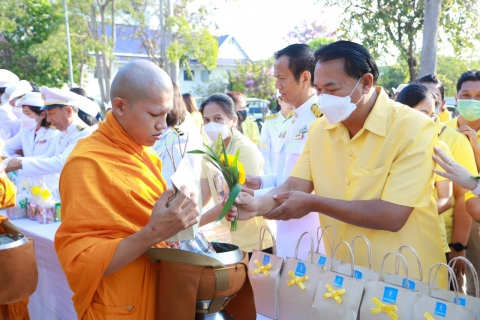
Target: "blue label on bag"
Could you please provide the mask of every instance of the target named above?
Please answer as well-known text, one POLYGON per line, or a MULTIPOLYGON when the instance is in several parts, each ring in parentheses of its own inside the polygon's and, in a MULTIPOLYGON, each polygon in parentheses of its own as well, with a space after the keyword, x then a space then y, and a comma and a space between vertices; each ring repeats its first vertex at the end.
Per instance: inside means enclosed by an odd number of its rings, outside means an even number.
POLYGON ((363 277, 363 276, 362 272, 358 271, 359 270, 354 270, 354 278, 361 280, 363 277))
POLYGON ((333 282, 337 287, 341 288, 343 284, 344 278, 340 276, 337 275, 335 278, 334 282, 333 282))
MULTIPOLYGON (((459 298, 459 302, 461 306, 466 307, 466 299, 464 298, 459 298)), ((454 304, 457 304, 456 298, 454 298, 454 304)))
POLYGON ((325 265, 327 259, 325 258, 327 257, 321 256, 320 257, 317 263, 317 264, 322 267, 325 265))
MULTIPOLYGON (((415 290, 415 282, 411 281, 413 280, 408 280, 408 289, 411 290, 415 290)), ((402 285, 402 287, 405 287, 406 278, 403 278, 402 285)))
POLYGON ((447 309, 447 305, 441 302, 436 302, 436 306, 435 309, 434 314, 442 317, 446 317, 447 309))
POLYGON ((267 265, 270 261, 270 256, 268 255, 264 255, 263 260, 263 265, 267 265))
POLYGON ((304 263, 300 262, 298 262, 297 267, 295 273, 295 275, 299 277, 303 277, 305 275, 306 271, 306 267, 304 263))
POLYGON ((382 301, 385 302, 392 304, 395 304, 398 294, 398 289, 391 287, 387 287, 387 285, 384 289, 384 293, 383 296, 382 301))

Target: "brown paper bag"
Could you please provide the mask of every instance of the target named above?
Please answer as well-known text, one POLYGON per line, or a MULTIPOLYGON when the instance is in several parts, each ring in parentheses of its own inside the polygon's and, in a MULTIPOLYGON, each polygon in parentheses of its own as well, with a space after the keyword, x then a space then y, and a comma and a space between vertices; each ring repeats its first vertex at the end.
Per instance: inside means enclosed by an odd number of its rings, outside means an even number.
MULTIPOLYGON (((354 247, 356 239, 363 239, 367 245, 368 257, 369 264, 368 268, 362 266, 354 265, 354 272, 353 274, 354 278, 365 281, 370 280, 377 280, 379 277, 379 272, 372 269, 372 251, 370 241, 366 237, 362 235, 358 235, 352 240, 350 244, 354 256, 355 258, 355 247, 354 247)), ((350 263, 346 263, 342 261, 337 269, 339 273, 342 273, 347 275, 351 275, 350 263)))
POLYGON ((278 290, 280 283, 280 278, 284 262, 284 258, 276 256, 276 241, 271 231, 268 227, 264 226, 260 228, 260 234, 259 249, 262 250, 263 239, 266 231, 270 232, 273 244, 273 255, 254 249, 249 264, 249 275, 254 293, 256 312, 272 319, 278 319, 278 290))
POLYGON ((384 282, 384 266, 386 258, 391 255, 394 255, 400 258, 404 265, 406 282, 407 284, 409 279, 408 274, 408 268, 406 260, 397 252, 389 252, 384 256, 380 271, 379 279, 378 281, 370 280, 366 282, 364 295, 360 309, 360 319, 365 320, 378 320, 407 319, 411 319, 412 307, 415 301, 417 292, 406 289, 408 288, 401 287, 384 282))
POLYGON ((341 244, 345 244, 350 252, 350 269, 347 273, 351 276, 346 276, 335 271, 334 259, 331 261, 330 270, 322 270, 318 281, 312 308, 310 320, 322 319, 327 320, 356 320, 361 302, 365 284, 365 282, 351 277, 354 273, 354 258, 352 249, 347 242, 343 241, 337 245, 332 253, 332 258, 336 257, 337 250, 341 244))
POLYGON ((443 263, 438 263, 430 269, 428 283, 429 287, 429 291, 428 295, 418 294, 417 295, 412 314, 412 320, 420 320, 443 319, 443 318, 450 319, 475 320, 475 310, 460 305, 458 293, 458 284, 453 270, 447 265, 443 263), (457 304, 455 304, 442 300, 431 297, 433 287, 434 287, 439 268, 443 266, 447 268, 451 281, 453 280, 457 304), (436 270, 433 277, 432 276, 432 270, 436 270))
MULTIPOLYGON (((460 304, 465 307, 470 308, 475 310, 475 316, 477 320, 480 320, 480 300, 479 281, 478 276, 475 269, 469 260, 465 258, 460 256, 450 260, 449 265, 451 265, 452 269, 455 269, 455 265, 457 260, 465 261, 466 264, 470 269, 473 275, 475 288, 475 297, 464 294, 460 292, 458 294, 458 300, 460 304)), ((456 304, 457 300, 456 293, 452 291, 448 290, 441 289, 436 287, 432 287, 432 297, 448 301, 448 302, 456 304)), ((452 281, 452 279, 449 280, 452 281)))
MULTIPOLYGON (((399 247, 398 251, 401 255, 402 249, 406 248, 410 250, 416 257, 419 271, 420 279, 409 278, 408 284, 408 288, 411 290, 419 291, 420 294, 427 295, 429 294, 429 288, 428 283, 424 282, 423 275, 423 268, 419 257, 417 253, 414 248, 409 245, 403 245, 399 247)), ((385 282, 391 283, 400 286, 405 286, 406 279, 399 274, 400 262, 398 258, 396 260, 396 273, 392 274, 386 273, 385 276, 385 282)))
POLYGON ((313 237, 310 233, 306 232, 301 235, 298 241, 294 258, 287 257, 285 265, 281 276, 279 292, 279 320, 308 319, 310 318, 311 311, 317 283, 322 269, 314 264, 313 260, 308 261, 304 261, 297 259, 298 253, 298 248, 304 235, 309 234, 311 241, 311 250, 313 253, 314 247, 313 237))
MULTIPOLYGON (((313 254, 313 260, 316 265, 327 271, 327 266, 329 266, 331 262, 331 257, 320 253, 319 251, 322 238, 323 234, 325 234, 328 240, 328 245, 332 253, 335 245, 336 238, 336 234, 334 229, 332 225, 328 225, 322 229, 321 225, 317 230, 317 247, 316 251, 311 251, 307 254, 306 261, 311 260, 313 254), (327 230, 329 227, 332 231, 333 236, 332 237, 329 235, 327 230), (318 234, 321 229, 321 235, 318 234)), ((341 260, 337 259, 336 262, 341 262, 341 260)))

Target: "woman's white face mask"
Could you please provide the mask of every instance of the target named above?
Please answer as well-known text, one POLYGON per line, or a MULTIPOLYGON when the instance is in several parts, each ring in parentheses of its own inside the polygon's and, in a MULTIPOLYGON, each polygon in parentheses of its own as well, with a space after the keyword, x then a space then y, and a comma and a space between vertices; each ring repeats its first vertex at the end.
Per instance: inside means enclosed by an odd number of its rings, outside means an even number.
POLYGON ((210 122, 204 126, 204 131, 205 133, 213 143, 215 141, 218 139, 219 134, 221 134, 223 140, 224 140, 228 137, 230 133, 230 129, 228 125, 226 124, 222 124, 214 122, 210 122))

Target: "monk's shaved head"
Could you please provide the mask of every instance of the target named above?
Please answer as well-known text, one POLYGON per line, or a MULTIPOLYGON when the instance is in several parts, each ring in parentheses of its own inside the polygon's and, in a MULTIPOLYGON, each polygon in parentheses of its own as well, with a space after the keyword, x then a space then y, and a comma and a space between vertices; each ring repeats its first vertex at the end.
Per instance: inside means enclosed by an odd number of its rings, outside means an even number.
POLYGON ((111 88, 110 97, 112 101, 116 98, 119 97, 128 101, 130 105, 134 105, 138 101, 146 99, 152 94, 152 91, 158 91, 168 93, 173 92, 172 81, 166 72, 152 62, 143 60, 134 60, 122 67, 116 75, 112 83, 111 88))

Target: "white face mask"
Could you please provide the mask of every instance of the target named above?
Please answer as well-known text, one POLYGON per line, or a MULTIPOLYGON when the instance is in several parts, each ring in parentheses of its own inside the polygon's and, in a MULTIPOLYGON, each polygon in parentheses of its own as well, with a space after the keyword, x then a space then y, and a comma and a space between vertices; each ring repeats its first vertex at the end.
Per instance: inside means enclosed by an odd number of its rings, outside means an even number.
POLYGON ((22 118, 24 114, 22 108, 18 107, 12 107, 12 111, 14 114, 18 119, 22 119, 22 118))
POLYGON ((25 115, 23 115, 20 120, 21 120, 22 123, 27 130, 31 130, 35 128, 36 128, 37 124, 37 120, 36 122, 35 118, 31 118, 25 115))
POLYGON ((321 94, 318 98, 318 107, 319 107, 330 124, 333 124, 344 120, 348 118, 353 112, 356 108, 356 105, 363 99, 364 95, 358 100, 355 104, 351 102, 351 95, 358 85, 361 79, 361 77, 357 82, 351 93, 347 97, 342 97, 326 94, 321 94))
POLYGON ((229 136, 230 132, 230 128, 225 124, 221 124, 214 122, 210 122, 204 126, 204 131, 212 142, 216 141, 218 139, 218 135, 221 134, 223 139, 225 139, 229 136))

